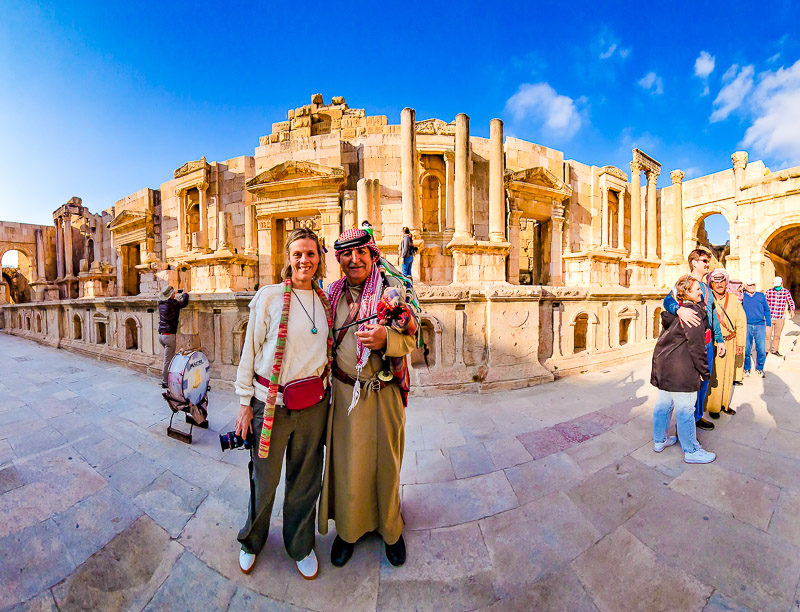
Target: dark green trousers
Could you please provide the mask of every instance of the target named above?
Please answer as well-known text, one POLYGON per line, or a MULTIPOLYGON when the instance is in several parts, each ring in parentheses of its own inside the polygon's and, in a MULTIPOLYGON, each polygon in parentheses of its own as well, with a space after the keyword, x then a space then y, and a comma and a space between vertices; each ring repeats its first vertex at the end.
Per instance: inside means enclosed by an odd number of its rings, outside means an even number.
POLYGON ((316 505, 321 490, 323 463, 323 452, 330 394, 329 389, 323 401, 302 411, 291 411, 282 406, 276 406, 268 458, 258 459, 258 442, 262 430, 264 403, 254 397, 251 402, 253 413, 252 427, 255 434, 256 446, 250 450, 249 472, 250 476, 250 500, 247 521, 238 534, 238 540, 246 552, 256 555, 260 552, 268 537, 276 488, 279 483, 284 455, 286 459, 286 479, 283 512, 283 538, 286 551, 294 560, 298 561, 309 555, 314 545, 316 505))

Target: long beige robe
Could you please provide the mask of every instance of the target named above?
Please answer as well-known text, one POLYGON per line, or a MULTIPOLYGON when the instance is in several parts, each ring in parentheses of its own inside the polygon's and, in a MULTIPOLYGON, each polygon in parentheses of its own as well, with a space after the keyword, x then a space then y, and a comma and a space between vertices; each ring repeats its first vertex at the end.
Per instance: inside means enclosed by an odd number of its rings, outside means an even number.
MULTIPOLYGON (((333 378, 333 405, 328 416, 327 447, 323 484, 319 510, 319 532, 324 535, 328 532, 328 520, 335 520, 337 534, 347 542, 354 543, 367 532, 378 531, 386 543, 393 544, 400 538, 404 524, 400 507, 399 487, 404 445, 405 412, 399 387, 392 383, 379 392, 362 387, 359 401, 348 416, 347 410, 352 400, 353 386, 333 378)), ((336 364, 352 377, 356 375, 356 326, 349 329, 337 351, 336 364)), ((387 328, 387 356, 399 357, 410 353, 415 347, 415 338, 387 328)), ((362 370, 361 379, 371 378, 382 369, 382 359, 373 352, 362 370)), ((350 311, 345 298, 341 298, 337 306, 334 328, 341 327, 350 311)), ((352 296, 357 299, 358 293, 354 290, 352 296)))
POLYGON ((744 348, 746 338, 747 326, 746 315, 742 306, 737 297, 733 294, 727 293, 724 299, 715 299, 715 304, 723 336, 729 336, 731 331, 735 331, 735 337, 725 341, 726 354, 723 358, 719 356, 716 349, 710 384, 705 408, 711 413, 718 413, 723 408, 730 408, 736 370, 743 367, 744 355, 735 355, 738 347, 744 348))

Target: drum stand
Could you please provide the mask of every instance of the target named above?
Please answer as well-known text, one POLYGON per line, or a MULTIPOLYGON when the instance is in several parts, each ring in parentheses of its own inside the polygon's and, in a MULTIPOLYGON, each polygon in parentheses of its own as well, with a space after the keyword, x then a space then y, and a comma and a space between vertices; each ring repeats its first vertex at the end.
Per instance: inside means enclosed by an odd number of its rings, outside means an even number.
POLYGON ((172 415, 170 419, 170 423, 167 429, 167 436, 188 444, 192 444, 192 432, 194 426, 205 429, 208 429, 207 411, 208 397, 206 393, 197 405, 191 403, 191 402, 179 400, 171 396, 168 392, 163 392, 162 396, 166 400, 172 411, 172 415), (185 412, 185 422, 190 425, 190 429, 188 433, 173 427, 173 419, 178 412, 185 412))

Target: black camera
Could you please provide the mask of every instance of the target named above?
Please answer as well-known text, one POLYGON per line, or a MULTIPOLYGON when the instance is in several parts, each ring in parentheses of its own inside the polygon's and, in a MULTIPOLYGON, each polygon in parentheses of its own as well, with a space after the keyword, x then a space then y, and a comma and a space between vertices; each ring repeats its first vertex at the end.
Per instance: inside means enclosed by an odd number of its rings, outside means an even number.
POLYGON ((219 438, 222 451, 242 448, 245 450, 251 449, 255 444, 254 436, 251 431, 246 438, 244 438, 238 435, 233 431, 223 434, 219 434, 219 438))

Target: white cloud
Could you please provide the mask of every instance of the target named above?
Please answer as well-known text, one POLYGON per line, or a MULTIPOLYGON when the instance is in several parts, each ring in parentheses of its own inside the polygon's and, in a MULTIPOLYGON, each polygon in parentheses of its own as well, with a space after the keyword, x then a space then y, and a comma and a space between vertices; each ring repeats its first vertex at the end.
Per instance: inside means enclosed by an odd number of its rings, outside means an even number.
POLYGON ((704 89, 702 95, 705 96, 709 94, 708 78, 715 68, 715 57, 705 51, 701 51, 695 62, 694 69, 695 76, 703 80, 704 84, 704 89))
POLYGON ((734 64, 723 74, 723 79, 726 83, 720 91, 713 103, 714 109, 710 117, 710 123, 725 120, 732 112, 740 107, 747 96, 753 88, 754 82, 754 69, 752 65, 745 66, 740 69, 738 65, 734 64))
POLYGON ((571 138, 581 128, 582 120, 575 100, 567 96, 558 94, 546 81, 534 84, 526 83, 521 85, 516 93, 507 100, 506 107, 516 121, 531 120, 539 124, 543 130, 551 135, 571 138))
POLYGON ((663 94, 663 80, 654 72, 650 72, 637 82, 643 89, 651 91, 655 95, 659 95, 663 94))
POLYGON ((752 124, 746 131, 741 143, 742 147, 751 147, 757 154, 771 157, 780 161, 791 161, 796 164, 800 157, 800 59, 788 69, 780 68, 775 71, 766 71, 759 74, 758 83, 751 98, 750 112, 753 118, 752 124))
POLYGON ((607 50, 600 53, 600 56, 599 54, 600 59, 607 59, 611 57, 614 53, 617 47, 617 43, 611 43, 607 50))
POLYGON ((599 51, 598 57, 602 60, 612 59, 615 55, 622 59, 626 59, 630 52, 630 49, 621 46, 621 41, 609 29, 604 28, 596 39, 596 44, 599 51))
POLYGON ((701 51, 700 55, 696 59, 694 68, 696 76, 702 79, 707 79, 715 67, 715 57, 710 55, 707 51, 701 51))

